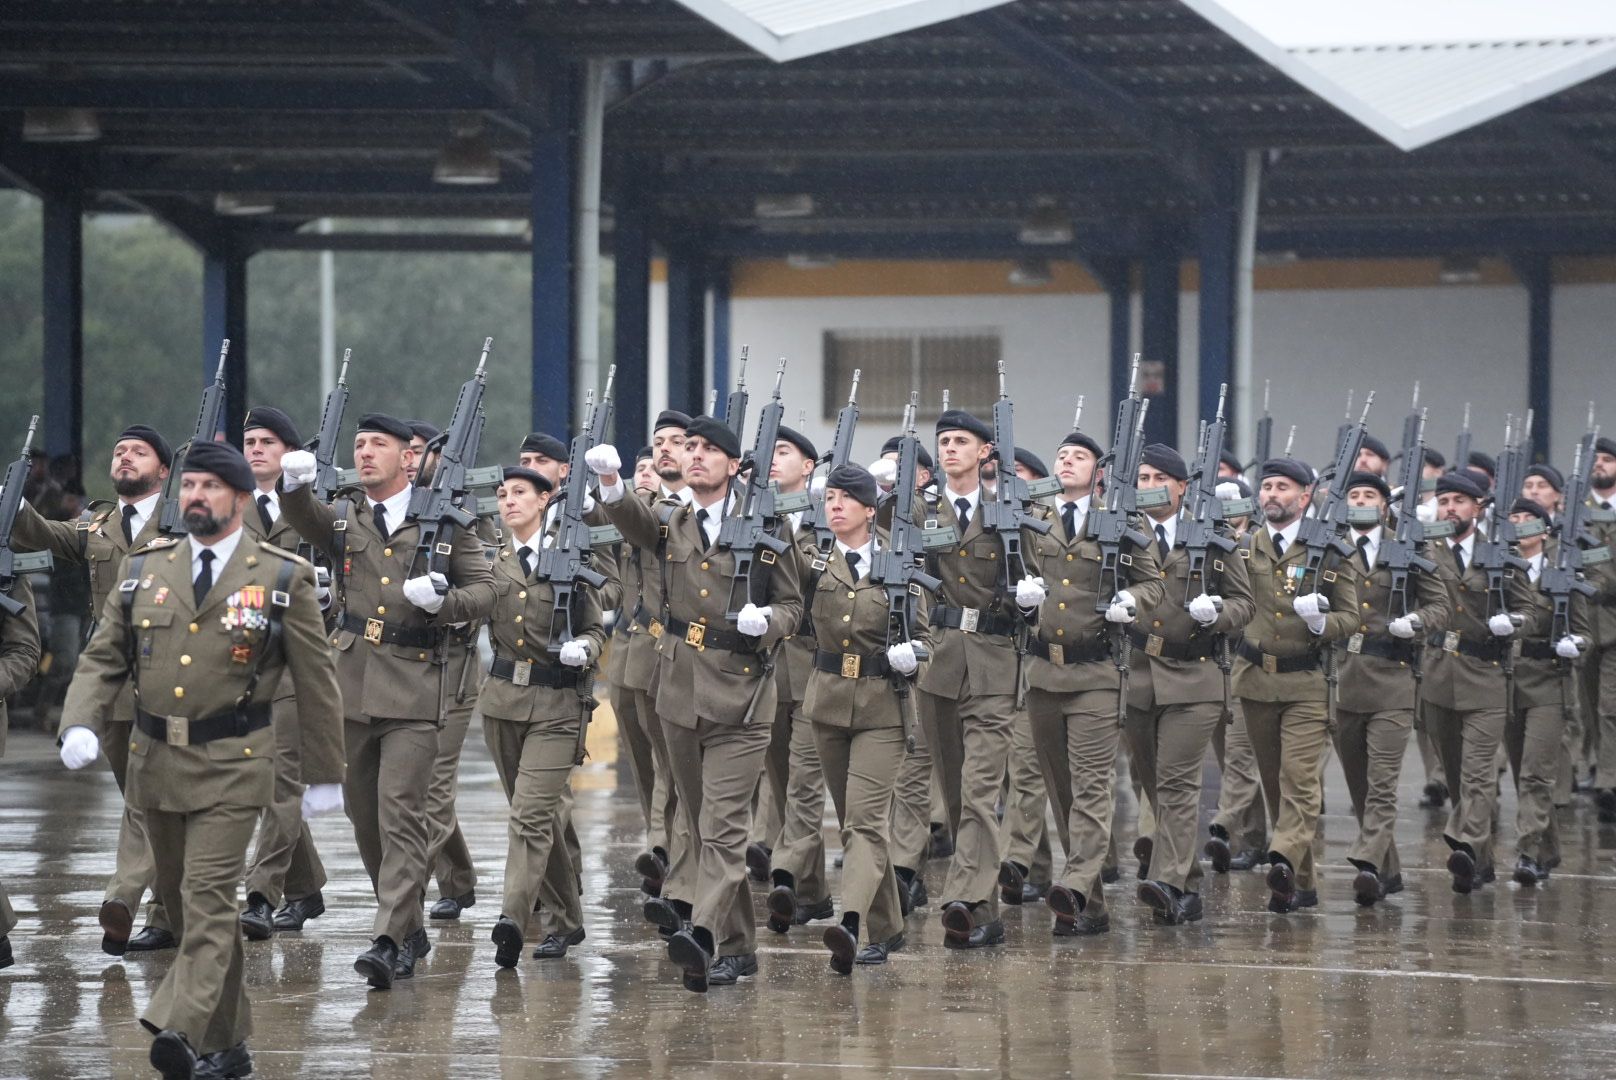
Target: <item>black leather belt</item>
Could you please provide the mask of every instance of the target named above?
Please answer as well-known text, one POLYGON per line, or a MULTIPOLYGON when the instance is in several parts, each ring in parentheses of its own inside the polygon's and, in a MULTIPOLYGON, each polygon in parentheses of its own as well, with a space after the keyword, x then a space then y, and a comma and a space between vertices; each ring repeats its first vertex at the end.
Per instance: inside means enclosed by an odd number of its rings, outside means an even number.
POLYGON ((516 661, 495 655, 490 663, 489 674, 521 686, 537 686, 551 688, 572 688, 577 686, 580 674, 578 670, 562 666, 531 661, 516 661))
POLYGON ((1157 635, 1151 635, 1138 631, 1133 631, 1130 636, 1134 648, 1147 655, 1162 658, 1184 661, 1201 661, 1215 659, 1216 653, 1215 644, 1212 640, 1183 642, 1175 642, 1166 640, 1157 635))
POLYGON ((1477 659, 1490 662, 1502 662, 1507 656, 1510 646, 1510 639, 1496 639, 1492 642, 1478 643, 1459 637, 1455 632, 1432 634, 1428 640, 1429 645, 1447 652, 1461 654, 1477 659))
POLYGON ((269 703, 256 703, 243 706, 231 711, 197 719, 159 716, 137 708, 135 727, 153 738, 174 745, 200 745, 224 738, 238 738, 268 726, 271 722, 271 707, 269 703))
POLYGON ((406 627, 345 612, 335 622, 340 629, 359 634, 372 644, 394 644, 418 648, 431 648, 436 646, 443 632, 439 627, 406 627))
POLYGON ((1400 639, 1386 635, 1366 635, 1359 644, 1358 649, 1352 649, 1349 643, 1349 651, 1357 654, 1374 656, 1397 662, 1412 664, 1416 659, 1414 642, 1410 639, 1400 639))
POLYGON ((890 663, 884 654, 865 655, 837 653, 817 649, 814 654, 814 666, 818 671, 841 675, 846 678, 875 678, 888 676, 891 672, 890 663))
POLYGON ((939 605, 932 608, 930 620, 932 626, 950 629, 960 629, 966 632, 991 635, 1011 635, 1017 630, 1017 620, 1011 616, 985 612, 980 609, 939 605))
MULTIPOLYGON (((670 617, 661 634, 671 634, 682 639, 686 643, 699 649, 714 648, 738 653, 757 654, 759 650, 759 639, 720 627, 713 627, 699 623, 691 623, 670 617)), ((653 629, 654 636, 662 636, 653 629)))
POLYGON ((1520 654, 1522 658, 1541 661, 1553 661, 1559 659, 1554 645, 1547 641, 1523 641, 1520 654))
POLYGON ((1111 650, 1108 642, 1095 642, 1070 644, 1050 643, 1035 639, 1028 642, 1028 653, 1032 655, 1059 665, 1072 665, 1107 660, 1111 659, 1111 650))
POLYGON ((1270 674, 1285 674, 1319 669, 1322 662, 1321 654, 1311 651, 1300 655, 1284 657, 1266 653, 1246 641, 1242 641, 1238 650, 1240 656, 1270 674))

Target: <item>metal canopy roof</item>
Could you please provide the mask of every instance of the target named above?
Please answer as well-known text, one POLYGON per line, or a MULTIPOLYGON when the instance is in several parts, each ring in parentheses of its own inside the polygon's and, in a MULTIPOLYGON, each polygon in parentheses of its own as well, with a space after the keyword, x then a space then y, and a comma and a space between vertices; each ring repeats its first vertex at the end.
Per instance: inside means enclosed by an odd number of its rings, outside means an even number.
POLYGON ((679 0, 683 5, 728 32, 767 57, 779 62, 789 61, 946 21, 1003 4, 1010 0, 679 0))
POLYGON ((250 247, 309 245, 293 233, 317 217, 518 218, 528 215, 531 144, 547 97, 545 72, 561 61, 597 60, 608 64, 606 217, 631 187, 649 201, 656 239, 724 257, 822 251, 845 256, 1079 256, 1094 263, 1171 243, 1191 251, 1197 211, 1228 196, 1230 171, 1248 149, 1269 150, 1258 245, 1305 254, 1616 252, 1616 76, 1605 74, 1409 154, 1397 149, 1177 0, 1028 0, 782 65, 768 59, 673 0, 156 0, 37 0, 0 8, 0 169, 26 186, 85 190, 89 209, 148 208, 193 236, 225 234, 250 247), (475 116, 502 159, 502 181, 482 188, 434 184, 432 163, 457 122, 475 116), (54 147, 21 139, 23 108, 78 105, 96 110, 103 136, 96 142, 54 147), (1020 245, 1017 224, 1048 198, 1073 215, 1075 243, 1045 249, 1020 245), (214 214, 219 192, 269 195, 275 211, 252 219, 214 214), (795 218, 758 217, 757 196, 766 194, 812 196, 812 214, 795 218))

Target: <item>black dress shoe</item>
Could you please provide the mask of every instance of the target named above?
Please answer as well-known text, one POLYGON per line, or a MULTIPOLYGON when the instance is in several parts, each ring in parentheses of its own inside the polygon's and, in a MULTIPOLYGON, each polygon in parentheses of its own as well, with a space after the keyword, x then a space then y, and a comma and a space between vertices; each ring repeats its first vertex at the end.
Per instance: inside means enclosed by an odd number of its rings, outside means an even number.
POLYGON ((669 960, 682 969, 684 988, 697 993, 704 993, 708 991, 710 970, 713 965, 711 954, 697 940, 693 931, 682 928, 670 936, 668 943, 669 960))
POLYGON ((1513 873, 1513 879, 1523 887, 1534 887, 1548 878, 1549 874, 1537 861, 1528 856, 1523 855, 1519 857, 1513 873))
POLYGON ((928 905, 929 897, 922 874, 916 873, 908 886, 910 910, 918 910, 928 905))
POLYGON ((1496 880, 1496 875, 1494 866, 1490 863, 1481 870, 1477 879, 1479 885, 1493 884, 1496 880))
POLYGON ((817 902, 798 906, 793 917, 795 925, 805 925, 811 922, 832 918, 834 914, 834 905, 831 897, 826 897, 817 902))
POLYGON ((772 850, 757 841, 748 844, 745 855, 748 876, 754 883, 768 884, 771 879, 772 865, 772 850))
POLYGON ((1365 867, 1360 869, 1354 879, 1353 887, 1355 902, 1360 906, 1369 907, 1385 898, 1385 887, 1374 869, 1365 867))
POLYGON ((1384 879, 1382 883, 1382 888, 1385 895, 1389 896, 1404 891, 1404 882, 1401 874, 1399 873, 1384 879))
POLYGON ((1199 894, 1182 892, 1175 887, 1153 880, 1147 880, 1138 885, 1138 898, 1151 908, 1153 921, 1163 925, 1179 925, 1200 920, 1203 916, 1203 908, 1199 894))
POLYGON ((901 950, 906 942, 904 936, 901 932, 884 942, 877 942, 867 945, 859 951, 855 960, 855 964, 870 966, 886 964, 890 953, 901 950))
POLYGON ((468 908, 475 905, 475 894, 473 890, 459 897, 443 897, 432 906, 429 913, 429 917, 434 920, 455 920, 459 918, 463 909, 468 908))
POLYGON ((199 1058, 184 1034, 166 1029, 158 1032, 153 1041, 149 1057, 150 1064, 158 1071, 165 1080, 194 1080, 199 1058))
POLYGON ((1104 866, 1102 870, 1101 878, 1102 884, 1116 884, 1120 879, 1120 872, 1118 866, 1104 866))
POLYGON ((766 905, 769 914, 766 923, 768 929, 779 934, 787 933, 794 921, 798 910, 794 891, 787 885, 776 885, 767 896, 766 905))
POLYGON ((1139 863, 1137 871, 1138 880, 1143 881, 1148 879, 1153 849, 1153 841, 1151 837, 1141 836, 1134 841, 1133 852, 1139 863))
POLYGON ((833 857, 833 865, 835 869, 843 869, 845 862, 845 851, 840 851, 833 857))
POLYGON ((1598 791, 1595 797, 1598 821, 1603 824, 1616 824, 1616 790, 1606 788, 1598 791))
POLYGON ((301 931, 306 921, 317 918, 326 913, 322 894, 318 891, 312 895, 294 900, 286 900, 274 916, 273 921, 274 929, 278 932, 289 932, 301 931))
POLYGON ((127 952, 149 952, 177 948, 177 940, 168 929, 147 926, 127 941, 127 952))
POLYGON ((1264 852, 1256 848, 1249 848, 1231 856, 1229 863, 1229 870, 1248 871, 1260 865, 1265 861, 1264 852))
POLYGON ((8 935, 0 935, 0 970, 14 965, 14 957, 12 948, 8 935))
POLYGON ((1295 908, 1309 908, 1318 906, 1317 889, 1297 889, 1294 898, 1295 908))
POLYGON ((503 968, 516 968, 524 946, 522 930, 515 921, 501 914, 492 930, 491 939, 496 946, 495 960, 497 965, 503 968))
POLYGON ((953 945, 965 942, 970 936, 976 925, 974 917, 966 903, 955 901, 945 905, 942 912, 942 924, 945 930, 947 944, 953 945))
POLYGON ((741 956, 721 956, 712 966, 708 974, 709 985, 735 985, 740 979, 754 977, 759 973, 759 967, 755 954, 741 956))
POLYGON ((230 1048, 201 1056, 198 1060, 194 1073, 196 1080, 224 1080, 224 1078, 238 1078, 250 1076, 253 1071, 252 1060, 244 1040, 230 1048))
POLYGON ((103 931, 102 950, 111 956, 123 956, 127 949, 132 929, 133 916, 129 907, 123 900, 111 899, 104 902, 100 909, 99 921, 103 931))
POLYGON ((249 894, 246 908, 240 917, 240 925, 247 939, 255 941, 269 940, 274 934, 274 914, 270 904, 264 896, 256 892, 249 894))
POLYGON ((1426 809, 1440 809, 1447 800, 1449 793, 1445 784, 1437 781, 1427 782, 1424 788, 1423 795, 1419 803, 1420 807, 1426 809))
POLYGON ((658 932, 666 939, 680 929, 689 929, 688 919, 674 902, 663 897, 648 899, 642 909, 644 918, 658 928, 658 932))
POLYGON ((955 853, 955 848, 953 837, 941 823, 933 822, 930 826, 931 839, 929 846, 929 857, 933 859, 947 859, 955 853))
POLYGON ((1468 894, 1473 890, 1477 882, 1475 861, 1470 854, 1462 850, 1454 850, 1450 854, 1447 864, 1447 868, 1452 876, 1452 890, 1460 894, 1468 894))
POLYGON ((835 924, 825 929, 823 936, 824 943, 830 953, 830 963, 833 970, 842 975, 850 975, 859 951, 856 937, 845 925, 835 924))
POLYGON ((1219 873, 1227 873, 1231 867, 1232 853, 1230 846, 1226 837, 1215 831, 1204 846, 1203 851, 1208 858, 1213 871, 1219 873))
POLYGON ((570 947, 579 944, 587 937, 584 928, 580 927, 566 935, 548 934, 532 953, 533 959, 563 958, 570 947))
POLYGON ((1026 869, 1013 861, 1003 860, 998 871, 998 883, 1000 887, 1000 898, 1002 903, 1019 906, 1023 903, 1022 890, 1026 880, 1026 869))
POLYGON ((1047 883, 1036 884, 1029 881, 1023 883, 1021 891, 1021 900, 1022 904, 1036 903, 1043 899, 1050 887, 1047 883))
POLYGON ((1088 913, 1086 900, 1073 890, 1058 884, 1051 887, 1046 903, 1055 915, 1055 922, 1051 932, 1058 937, 1072 937, 1093 936, 1110 932, 1109 914, 1103 911, 1097 914, 1088 913))
POLYGON ((399 950, 394 971, 395 980, 412 978, 416 962, 430 953, 432 946, 424 927, 411 932, 399 950))
POLYGON ((667 865, 653 852, 642 852, 635 860, 634 869, 641 877, 641 890, 651 897, 659 897, 667 872, 667 865))
POLYGON ((375 939, 371 947, 357 957, 354 965, 355 971, 365 977, 371 987, 382 990, 390 990, 393 984, 395 967, 401 952, 391 939, 384 935, 375 939))

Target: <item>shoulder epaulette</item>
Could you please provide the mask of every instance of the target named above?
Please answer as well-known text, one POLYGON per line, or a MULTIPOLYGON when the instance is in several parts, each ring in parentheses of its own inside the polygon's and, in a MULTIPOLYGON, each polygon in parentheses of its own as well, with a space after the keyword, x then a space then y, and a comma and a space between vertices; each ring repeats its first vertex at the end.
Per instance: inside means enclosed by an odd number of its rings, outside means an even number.
POLYGON ((276 556, 298 565, 312 565, 305 559, 292 551, 278 547, 261 539, 257 541, 260 550, 268 554, 276 556))
POLYGON ((131 551, 130 555, 143 553, 165 549, 179 543, 182 537, 166 535, 158 535, 131 551))

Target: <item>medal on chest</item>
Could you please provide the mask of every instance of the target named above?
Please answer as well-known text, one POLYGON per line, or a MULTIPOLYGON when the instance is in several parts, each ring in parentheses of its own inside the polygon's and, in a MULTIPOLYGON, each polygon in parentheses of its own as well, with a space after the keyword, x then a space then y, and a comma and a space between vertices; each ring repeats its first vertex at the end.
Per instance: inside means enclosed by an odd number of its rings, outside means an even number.
POLYGON ((268 626, 268 617, 265 610, 266 592, 264 586, 247 586, 229 596, 226 602, 226 610, 220 618, 221 625, 229 632, 232 644, 231 659, 233 663, 246 664, 252 657, 253 649, 268 626))
POLYGON ((1305 566, 1293 565, 1284 568, 1283 588, 1287 595, 1295 595, 1302 579, 1305 574, 1305 566))

